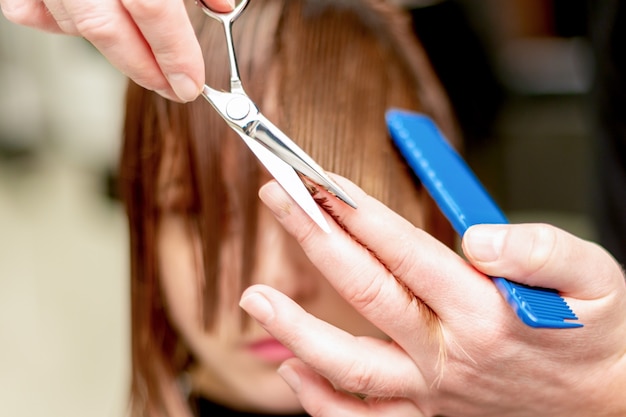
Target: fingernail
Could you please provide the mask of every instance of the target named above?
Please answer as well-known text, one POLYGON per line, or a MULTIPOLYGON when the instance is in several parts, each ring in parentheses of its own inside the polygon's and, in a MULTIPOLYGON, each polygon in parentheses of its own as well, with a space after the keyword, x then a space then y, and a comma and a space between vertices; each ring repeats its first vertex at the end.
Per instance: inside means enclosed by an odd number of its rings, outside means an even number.
POLYGON ((274 318, 274 311, 272 306, 267 298, 258 292, 250 292, 241 299, 239 304, 245 311, 262 324, 265 324, 274 318))
POLYGON ((492 225, 478 225, 469 228, 463 237, 465 251, 467 255, 475 260, 483 262, 491 262, 497 260, 501 255, 505 237, 507 233, 507 229, 500 226, 492 225))
POLYGON ((178 74, 172 74, 168 76, 168 80, 179 99, 185 102, 189 102, 195 100, 199 96, 200 92, 200 87, 190 78, 185 74, 180 73, 178 74))
POLYGON ((295 393, 299 393, 301 386, 301 381, 299 376, 291 366, 286 365, 282 364, 278 369, 277 372, 285 381, 295 393))
POLYGON ((259 197, 263 202, 272 212, 277 218, 281 219, 286 217, 290 214, 293 207, 293 202, 288 195, 277 182, 271 181, 262 187, 259 192, 259 197))

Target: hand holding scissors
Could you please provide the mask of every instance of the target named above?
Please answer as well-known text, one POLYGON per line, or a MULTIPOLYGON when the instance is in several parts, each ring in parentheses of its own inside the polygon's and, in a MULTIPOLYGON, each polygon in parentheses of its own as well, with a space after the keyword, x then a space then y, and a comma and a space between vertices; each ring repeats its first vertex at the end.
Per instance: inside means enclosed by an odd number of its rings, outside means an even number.
MULTIPOLYGON (((118 69, 142 87, 155 91, 167 98, 184 102, 191 101, 198 97, 204 80, 204 64, 201 50, 191 24, 183 1, 90 0, 0 0, 1 12, 9 21, 49 32, 81 36, 90 42, 118 69)), ((205 0, 213 9, 222 11, 233 10, 229 0, 205 0)))

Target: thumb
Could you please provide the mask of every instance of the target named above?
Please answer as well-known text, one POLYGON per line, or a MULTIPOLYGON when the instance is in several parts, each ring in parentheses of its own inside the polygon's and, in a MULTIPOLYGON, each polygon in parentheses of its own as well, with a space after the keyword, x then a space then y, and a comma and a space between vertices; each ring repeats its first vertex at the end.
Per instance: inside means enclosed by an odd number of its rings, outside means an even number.
POLYGON ((604 296, 616 285, 614 280, 623 278, 620 268, 614 259, 603 249, 597 245, 583 240, 553 226, 542 224, 525 224, 511 225, 507 224, 489 225, 471 226, 463 236, 462 247, 469 262, 480 271, 490 276, 503 277, 516 282, 529 285, 555 289, 569 296, 582 299, 591 299, 604 296))

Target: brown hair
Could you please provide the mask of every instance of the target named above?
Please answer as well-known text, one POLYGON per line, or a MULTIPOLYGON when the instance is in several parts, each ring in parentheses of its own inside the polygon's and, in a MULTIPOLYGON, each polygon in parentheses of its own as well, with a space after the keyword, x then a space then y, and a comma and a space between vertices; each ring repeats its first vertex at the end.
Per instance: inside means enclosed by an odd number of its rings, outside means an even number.
MULTIPOLYGON (((393 209, 408 218, 422 218, 419 225, 449 245, 453 242, 453 232, 419 187, 410 186, 412 177, 388 137, 383 113, 392 106, 429 113, 453 142, 457 139, 457 130, 442 90, 411 30, 406 16, 382 0, 253 0, 234 26, 234 37, 242 81, 247 93, 267 116, 327 170, 346 176, 393 209), (398 189, 415 191, 415 197, 397 193, 398 189), (422 208, 415 206, 416 198, 422 200, 422 208)), ((131 253, 132 374, 131 391, 131 413, 144 416, 171 415, 172 403, 183 404, 174 381, 190 360, 188 353, 167 319, 158 282, 156 240, 158 220, 168 195, 161 190, 163 173, 175 176, 174 200, 183 201, 181 206, 200 235, 202 244, 204 303, 203 315, 208 328, 214 323, 217 303, 232 303, 247 284, 244 278, 252 268, 256 227, 260 168, 254 157, 205 100, 184 104, 173 103, 130 82, 127 94, 123 150, 120 168, 121 192, 129 218, 131 253), (228 219, 234 212, 242 213, 237 219, 244 234, 239 281, 233 280, 229 297, 218 291, 220 242, 228 232, 228 219), (170 172, 166 165, 185 167, 170 172), (225 175, 235 186, 226 188, 225 175)), ((227 89, 229 75, 222 27, 193 7, 189 12, 207 60, 206 81, 212 88, 227 89)))

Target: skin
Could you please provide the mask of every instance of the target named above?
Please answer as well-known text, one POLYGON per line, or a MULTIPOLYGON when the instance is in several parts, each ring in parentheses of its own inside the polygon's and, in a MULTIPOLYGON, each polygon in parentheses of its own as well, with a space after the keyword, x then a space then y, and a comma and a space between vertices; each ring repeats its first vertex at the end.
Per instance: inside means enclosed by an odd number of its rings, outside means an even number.
MULTIPOLYGON (((0 5, 3 14, 9 21, 49 32, 81 36, 90 42, 120 71, 140 85, 174 101, 187 102, 197 98, 204 83, 204 65, 202 53, 185 8, 184 0, 165 1, 117 0, 0 0, 0 5)), ((217 11, 231 11, 232 7, 228 0, 207 0, 206 3, 217 11)))
POLYGON ((465 255, 471 264, 367 195, 348 180, 336 179, 360 206, 356 211, 331 198, 327 201, 332 234, 321 232, 273 181, 259 191, 263 201, 341 295, 361 313, 393 339, 389 343, 351 335, 315 317, 278 290, 257 284, 244 292, 240 305, 299 358, 288 359, 278 371, 292 387, 306 410, 313 416, 376 416, 385 415, 514 417, 529 416, 626 416, 626 288, 623 270, 603 248, 548 225, 486 225, 470 227, 462 242, 465 255), (570 330, 535 329, 522 325, 485 274, 505 276, 519 282, 559 289, 585 326, 570 330), (327 347, 341 345, 340 355, 327 347), (360 392, 365 400, 345 393, 360 392), (429 307, 419 307, 418 297, 429 307))
MULTIPOLYGON (((205 397, 239 410, 272 413, 293 413, 303 411, 298 398, 276 371, 284 357, 269 359, 253 354, 248 347, 252 344, 274 340, 261 326, 254 322, 244 330, 240 324, 241 314, 235 303, 222 309, 215 329, 207 331, 199 314, 201 298, 199 284, 203 272, 201 263, 195 262, 200 256, 200 240, 196 230, 188 226, 184 212, 170 210, 160 219, 158 239, 160 282, 165 298, 168 316, 199 364, 191 372, 192 389, 205 397)), ((257 261, 252 282, 271 286, 279 290, 317 316, 345 331, 377 340, 387 338, 383 333, 357 313, 355 309, 338 294, 309 260, 291 235, 284 230, 266 207, 260 205, 259 235, 257 261)), ((226 283, 236 275, 237 255, 231 253, 238 244, 236 232, 224 243, 226 247, 223 262, 225 269, 221 278, 226 283)))
MULTIPOLYGON (((356 240, 335 225, 332 235, 322 234, 275 185, 264 188, 260 194, 282 224, 339 293, 363 315, 392 337, 390 344, 370 337, 353 337, 354 329, 326 323, 325 310, 303 301, 269 278, 276 291, 265 285, 254 286, 242 296, 242 306, 270 332, 301 358, 288 360, 279 371, 296 393, 285 407, 295 407, 296 396, 313 416, 419 415, 492 416, 614 416, 626 414, 623 392, 626 388, 626 311, 624 273, 603 249, 546 225, 482 226, 469 231, 462 244, 469 261, 482 273, 505 276, 520 282, 557 288, 564 294, 586 327, 567 331, 532 330, 521 325, 484 276, 446 248, 347 184, 347 191, 358 197, 359 210, 352 211, 331 201, 333 214, 356 240), (347 391, 369 395, 365 401, 329 385, 329 381, 347 391), (419 307, 413 296, 425 301, 429 309, 419 307), (337 353, 337 341, 344 347, 337 353), (433 327, 432 312, 438 325, 433 327)), ((181 1, 156 3, 127 0, 0 0, 3 15, 11 22, 53 32, 82 36, 92 43, 113 65, 137 83, 168 98, 185 102, 196 98, 204 82, 202 54, 181 1)), ((202 331, 189 307, 194 299, 193 270, 186 269, 180 288, 189 304, 170 307, 172 316, 199 358, 220 357, 235 363, 246 355, 231 347, 263 333, 254 329, 249 337, 228 336, 224 345, 202 331)), ((162 244, 173 264, 189 262, 194 243, 177 221, 168 217, 163 226, 162 244), (169 247, 169 237, 182 240, 180 253, 169 247)), ((173 292, 179 288, 174 283, 181 271, 163 274, 163 286, 173 292)), ((238 394, 252 407, 257 405, 254 395, 243 390, 238 394)), ((216 10, 230 10, 226 1, 213 0, 216 10)), ((211 393, 211 384, 199 382, 199 389, 211 393)), ((288 392, 276 382, 275 390, 288 392)), ((202 373, 197 381, 208 381, 202 373)), ((263 277, 257 282, 268 284, 263 277)))
MULTIPOLYGON (((245 316, 236 303, 242 292, 231 285, 233 278, 239 281, 239 271, 219 277, 227 297, 211 292, 218 300, 214 317, 218 319, 216 332, 206 332, 206 321, 200 319, 208 312, 199 306, 198 300, 208 295, 199 282, 204 274, 198 266, 198 239, 178 216, 185 213, 181 211, 161 220, 156 242, 154 238, 152 216, 148 225, 149 231, 142 236, 133 235, 141 242, 146 238, 146 245, 156 245, 158 265, 153 266, 152 259, 132 258, 135 262, 149 265, 149 289, 141 284, 143 267, 134 277, 132 282, 141 290, 133 293, 137 313, 134 317, 134 326, 155 337, 140 339, 142 332, 134 332, 132 404, 135 410, 155 410, 154 415, 158 415, 161 407, 166 407, 174 415, 187 415, 185 401, 187 389, 178 390, 178 384, 173 384, 172 379, 190 375, 191 388, 196 394, 237 409, 248 411, 263 411, 270 413, 299 412, 303 409, 296 396, 276 371, 282 360, 269 363, 250 354, 246 347, 251 342, 267 339, 269 335, 258 325, 251 321, 252 327, 246 332, 240 332, 239 317, 245 316), (159 277, 162 291, 156 299, 153 278, 159 277), (166 366, 171 364, 174 369, 156 374, 157 365, 166 366), (142 346, 157 359, 152 362, 143 355, 142 346), (148 300, 139 296, 147 292, 151 303, 154 299, 156 307, 146 306, 148 300), (151 314, 159 321, 149 328, 150 320, 142 318, 151 314), (153 382, 155 389, 143 390, 144 381, 153 382), (191 351, 193 363, 187 362, 187 351, 191 351), (167 332, 163 338, 157 331, 165 327, 167 332), (232 300, 229 306, 223 306, 224 300, 232 300)), ((414 225, 424 225, 425 218, 434 229, 437 224, 435 216, 421 210, 423 196, 394 154, 384 129, 383 106, 366 105, 353 94, 346 91, 336 94, 332 88, 319 90, 310 85, 327 87, 329 83, 318 83, 320 73, 334 73, 337 66, 344 66, 341 60, 335 61, 329 53, 325 63, 336 61, 337 65, 318 65, 323 71, 317 72, 314 62, 306 72, 290 73, 290 57, 296 56, 297 44, 273 35, 273 25, 284 28, 279 32, 288 36, 298 19, 299 6, 285 7, 285 17, 278 21, 281 3, 273 3, 266 8, 260 3, 251 4, 249 10, 261 14, 258 18, 248 15, 242 17, 242 23, 250 16, 249 25, 255 31, 243 33, 258 33, 257 41, 242 39, 240 62, 243 72, 259 73, 254 68, 260 69, 266 75, 254 78, 248 85, 258 104, 266 116, 294 136, 304 135, 303 146, 309 141, 316 141, 308 145, 322 157, 332 161, 335 168, 350 172, 354 166, 355 177, 368 187, 415 220, 414 225), (355 141, 362 143, 364 151, 347 158, 325 150, 347 147, 353 153, 353 147, 346 145, 355 141), (287 106, 281 98, 306 76, 308 87, 294 96, 299 97, 287 106), (278 41, 283 52, 265 64, 264 54, 256 54, 252 51, 269 51, 269 57, 273 56, 272 47, 278 41), (336 117, 332 101, 351 107, 343 121, 336 117), (342 138, 348 131, 361 132, 348 141, 337 141, 333 131, 342 138), (387 197, 384 191, 390 184, 400 190, 397 194, 387 197), (310 122, 316 124, 314 132, 325 132, 320 136, 306 133, 310 122), (268 12, 268 28, 260 24, 268 12), (249 49, 262 40, 263 49, 249 49), (371 125, 371 130, 352 128, 371 125), (369 120, 361 122, 362 114, 366 114, 369 120), (337 129, 327 128, 337 123, 337 129), (380 147, 374 146, 380 140, 380 147)), ((208 143, 212 144, 208 155, 217 159, 214 148, 219 149, 222 173, 219 177, 220 181, 237 180, 237 185, 230 184, 222 191, 241 190, 244 181, 249 184, 247 170, 241 170, 242 155, 239 151, 229 155, 229 143, 239 143, 237 138, 223 138, 223 144, 217 137, 205 138, 214 129, 227 128, 220 119, 215 121, 219 126, 212 126, 214 118, 198 123, 196 118, 206 110, 215 117, 207 103, 198 102, 188 109, 168 105, 165 114, 157 112, 153 127, 144 122, 135 104, 130 105, 132 121, 127 130, 127 138, 134 140, 141 138, 141 152, 125 147, 132 157, 123 171, 146 186, 143 193, 150 193, 148 200, 160 202, 162 198, 153 198, 152 191, 167 188, 161 184, 153 186, 154 159, 150 158, 149 169, 134 169, 137 165, 142 166, 141 157, 146 151, 153 157, 150 133, 158 125, 164 137, 160 142, 161 162, 168 157, 168 142, 183 144, 177 155, 188 155, 192 169, 184 169, 180 182, 200 187, 209 171, 202 162, 208 157, 204 150, 208 143), (195 133, 190 140, 178 136, 197 129, 205 134, 195 133), (172 127, 171 138, 167 135, 167 127, 172 127), (239 175, 227 175, 236 169, 239 175), (161 119, 170 116, 170 120, 161 119)), ((263 273, 255 272, 242 278, 275 287, 288 294, 317 316, 350 333, 377 340, 386 335, 360 316, 328 283, 306 258, 297 244, 280 226, 266 208, 262 220, 258 235, 263 238, 276 236, 277 242, 258 241, 258 248, 270 248, 257 256, 257 267, 267 269, 266 262, 275 261, 274 272, 263 273)), ((356 56, 344 65, 349 68, 359 65, 362 49, 364 62, 373 62, 369 69, 377 79, 406 79, 406 84, 418 86, 412 76, 425 80, 419 91, 412 88, 390 88, 382 102, 436 112, 445 125, 450 126, 447 110, 436 84, 431 86, 432 75, 425 63, 405 64, 402 57, 390 53, 391 62, 397 62, 398 69, 388 68, 375 57, 388 56, 382 48, 372 48, 380 51, 373 54, 357 38, 353 44, 356 56)), ((344 25, 343 15, 328 19, 337 26, 330 32, 320 33, 319 39, 325 44, 333 38, 324 35, 328 33, 355 38, 370 26, 362 26, 347 16, 344 25)), ((197 31, 207 51, 214 43, 223 47, 221 28, 211 22, 195 19, 203 17, 199 8, 192 8, 198 16, 191 16, 202 25, 197 31)), ((225 198, 227 214, 216 219, 221 221, 223 217, 243 220, 244 216, 235 211, 242 202, 255 198, 258 178, 254 175, 250 193, 225 198)), ((213 199, 208 198, 206 188, 201 188, 197 200, 193 191, 188 193, 195 202, 190 209, 192 217, 202 213, 220 202, 221 193, 213 199)), ((136 207, 143 207, 141 201, 135 206, 133 202, 138 194, 131 189, 127 193, 134 234, 144 223, 134 217, 136 207)), ((229 250, 220 266, 229 268, 240 262, 234 249, 223 246, 224 240, 219 240, 220 249, 229 250)), ((314 18, 309 29, 316 31, 299 33, 296 39, 303 38, 314 42, 319 25, 314 18)), ((380 87, 371 88, 367 77, 357 77, 358 92, 378 91, 380 87)), ((137 98, 140 110, 144 99, 153 100, 143 94, 133 94, 134 88, 129 96, 137 98)), ((439 228, 435 230, 444 240, 448 233, 447 229, 439 228)), ((177 177, 177 170, 174 166, 164 179, 177 177)), ((203 235, 210 239, 212 228, 207 227, 203 235)), ((215 68, 215 77, 229 75, 215 68)), ((214 277, 211 273, 207 280, 213 289, 214 277)), ((239 246, 238 242, 226 239, 227 245, 239 246)), ((206 250, 210 259, 216 252, 210 248, 206 250)), ((347 69, 339 79, 348 78, 347 69)), ((175 200, 171 207, 182 207, 175 200)), ((326 47, 318 55, 326 56, 326 47)), ((215 265, 211 264, 205 264, 207 270, 215 265)), ((412 40, 407 30, 406 40, 412 40)), ((206 302, 212 308, 214 303, 206 302)), ((163 104, 161 99, 156 104, 163 104)), ((209 217, 208 222, 216 217, 209 217)))

